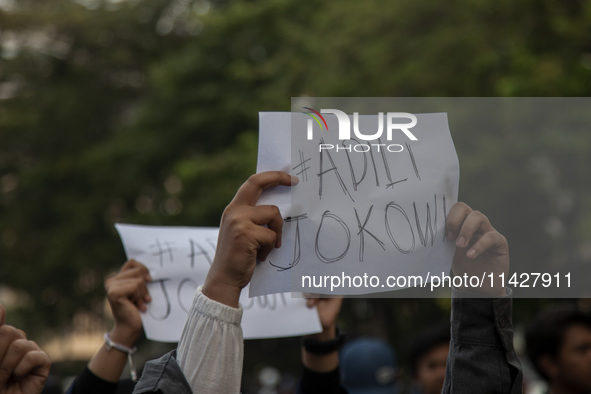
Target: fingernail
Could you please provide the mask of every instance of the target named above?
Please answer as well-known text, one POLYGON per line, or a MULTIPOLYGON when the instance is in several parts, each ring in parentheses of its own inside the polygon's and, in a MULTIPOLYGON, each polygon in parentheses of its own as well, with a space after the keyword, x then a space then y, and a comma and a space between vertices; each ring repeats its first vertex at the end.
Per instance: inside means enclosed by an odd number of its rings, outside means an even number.
POLYGON ((297 185, 299 182, 299 178, 297 176, 291 175, 291 185, 297 185))
POLYGON ((474 249, 470 249, 467 254, 468 257, 472 258, 476 257, 477 253, 478 252, 474 249))
POLYGON ((466 238, 464 236, 460 236, 457 240, 456 245, 459 247, 465 247, 467 242, 466 243, 466 238))

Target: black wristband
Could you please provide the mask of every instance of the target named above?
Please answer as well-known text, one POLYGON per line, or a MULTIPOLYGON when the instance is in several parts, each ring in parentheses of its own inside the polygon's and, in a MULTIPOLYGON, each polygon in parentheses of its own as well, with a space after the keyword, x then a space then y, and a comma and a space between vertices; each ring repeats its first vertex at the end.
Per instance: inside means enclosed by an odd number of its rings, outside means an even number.
POLYGON ((312 354, 319 355, 325 355, 339 350, 343 346, 345 339, 345 334, 340 332, 339 328, 336 326, 336 338, 326 341, 320 341, 316 339, 308 338, 304 338, 302 341, 302 345, 306 351, 312 354))

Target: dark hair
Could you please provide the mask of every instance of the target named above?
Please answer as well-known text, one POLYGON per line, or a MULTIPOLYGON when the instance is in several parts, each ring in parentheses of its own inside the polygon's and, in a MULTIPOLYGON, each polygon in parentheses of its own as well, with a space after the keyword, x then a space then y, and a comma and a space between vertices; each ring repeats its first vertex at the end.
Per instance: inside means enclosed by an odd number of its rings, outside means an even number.
POLYGON ((549 376, 540 368, 539 361, 542 356, 547 355, 556 358, 561 347, 563 346, 565 331, 574 325, 581 325, 585 326, 591 330, 591 316, 582 312, 571 306, 560 306, 545 311, 529 324, 525 334, 526 346, 526 351, 529 358, 537 371, 545 380, 549 381, 549 376))
POLYGON ((450 343, 450 324, 448 320, 444 322, 441 322, 431 327, 420 332, 411 342, 407 350, 408 355, 408 359, 410 363, 410 370, 413 377, 416 377, 418 370, 418 364, 423 357, 432 350, 441 345, 450 343))

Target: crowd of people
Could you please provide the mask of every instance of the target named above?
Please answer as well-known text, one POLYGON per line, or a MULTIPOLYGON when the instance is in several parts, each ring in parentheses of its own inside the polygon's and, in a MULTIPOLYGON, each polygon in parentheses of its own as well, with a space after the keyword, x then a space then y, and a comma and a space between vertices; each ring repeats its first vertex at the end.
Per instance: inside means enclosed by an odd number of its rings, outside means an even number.
MULTIPOLYGON (((151 300, 147 285, 151 280, 149 271, 139 262, 130 259, 105 285, 115 323, 101 347, 68 389, 67 394, 118 393, 198 393, 240 393, 244 347, 241 326, 242 310, 238 301, 242 290, 251 280, 257 260, 263 260, 273 249, 280 247, 283 220, 276 206, 256 204, 263 190, 279 185, 288 186, 297 183, 297 178, 282 172, 265 172, 250 177, 240 188, 222 215, 216 254, 204 284, 197 289, 177 349, 145 364, 141 377, 137 381, 131 356, 142 333, 141 314, 151 300), (125 366, 130 365, 131 378, 121 380, 125 366)), ((494 282, 488 287, 476 289, 453 288, 450 324, 435 325, 417 336, 409 345, 409 362, 413 385, 410 392, 417 394, 448 393, 521 393, 523 386, 522 368, 513 345, 512 305, 511 290, 494 282)), ((302 394, 362 393, 398 393, 403 391, 398 382, 398 361, 394 352, 385 341, 369 338, 346 341, 336 324, 343 301, 341 297, 307 299, 308 306, 317 308, 323 332, 307 336, 302 340, 301 359, 303 370, 297 391, 302 394)), ((578 311, 561 309, 548 312, 531 325, 526 334, 528 354, 540 375, 548 381, 548 394, 591 394, 591 317, 578 311)), ((446 235, 457 245, 452 267, 455 276, 482 272, 509 273, 509 251, 507 241, 491 224, 485 215, 460 202, 453 206, 447 216, 446 235)), ((19 329, 5 324, 5 310, 0 306, 0 394, 41 394, 50 369, 50 358, 19 329)))

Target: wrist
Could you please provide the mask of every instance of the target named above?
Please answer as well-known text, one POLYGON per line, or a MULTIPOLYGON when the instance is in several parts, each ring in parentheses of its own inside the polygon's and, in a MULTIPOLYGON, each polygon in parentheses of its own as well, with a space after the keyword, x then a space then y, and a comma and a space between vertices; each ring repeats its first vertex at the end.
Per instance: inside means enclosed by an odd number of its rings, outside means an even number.
POLYGON ((109 332, 109 336, 114 342, 119 343, 125 346, 132 348, 139 339, 141 335, 141 330, 135 330, 128 327, 123 326, 119 326, 116 324, 114 328, 109 332))
POLYGON ((239 300, 242 289, 238 286, 237 286, 215 277, 215 275, 210 276, 208 275, 203 286, 202 291, 203 294, 210 299, 234 308, 239 308, 239 300))
POLYGON ((302 363, 309 370, 320 373, 326 373, 334 370, 338 367, 339 361, 338 352, 344 342, 344 336, 334 325, 332 330, 325 330, 320 334, 304 337, 302 341, 302 363), (323 340, 318 338, 323 338, 325 333, 327 337, 332 337, 332 339, 323 340))
POLYGON ((322 329, 324 330, 320 333, 312 334, 304 336, 304 339, 310 339, 323 342, 335 339, 337 336, 337 331, 336 324, 334 324, 322 329))
POLYGON ((320 356, 338 352, 344 343, 345 339, 345 335, 335 326, 334 329, 329 331, 326 335, 318 334, 315 336, 305 336, 302 341, 302 346, 305 351, 310 354, 320 356))

